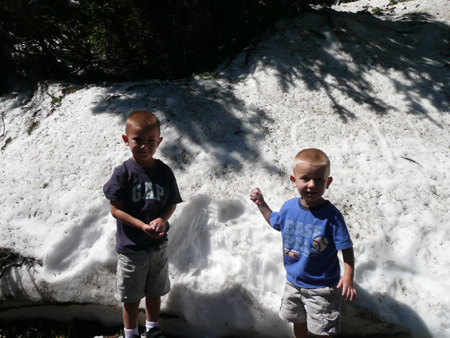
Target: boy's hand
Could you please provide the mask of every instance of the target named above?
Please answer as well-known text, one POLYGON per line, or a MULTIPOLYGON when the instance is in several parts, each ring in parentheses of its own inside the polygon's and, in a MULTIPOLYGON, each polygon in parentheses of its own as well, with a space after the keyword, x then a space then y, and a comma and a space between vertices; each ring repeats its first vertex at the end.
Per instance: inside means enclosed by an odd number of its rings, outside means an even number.
POLYGON ((158 218, 147 224, 144 226, 143 231, 151 238, 158 239, 162 237, 164 235, 165 231, 165 226, 166 222, 161 218, 158 218))
POLYGON ((269 225, 270 223, 270 217, 272 213, 272 211, 264 200, 263 195, 260 189, 258 188, 253 188, 250 194, 250 198, 258 207, 263 216, 267 222, 269 225))
POLYGON ((259 206, 265 203, 261 190, 258 188, 253 188, 250 194, 250 198, 255 204, 259 206))
POLYGON ((342 288, 342 295, 346 301, 349 300, 351 301, 356 298, 356 290, 353 285, 353 281, 352 277, 344 275, 339 282, 337 286, 337 288, 342 288))

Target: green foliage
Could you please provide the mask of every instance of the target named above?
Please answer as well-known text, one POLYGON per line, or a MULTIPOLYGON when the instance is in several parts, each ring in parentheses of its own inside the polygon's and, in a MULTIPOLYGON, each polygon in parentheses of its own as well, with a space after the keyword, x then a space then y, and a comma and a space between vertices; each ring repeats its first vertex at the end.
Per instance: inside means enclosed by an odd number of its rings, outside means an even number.
POLYGON ((11 137, 8 137, 5 141, 5 142, 1 149, 3 151, 6 147, 6 146, 12 142, 12 141, 11 137))
POLYGON ((374 8, 370 11, 374 14, 382 14, 383 12, 383 10, 381 8, 377 7, 374 8))
POLYGON ((60 105, 61 102, 64 97, 63 95, 62 95, 58 97, 52 96, 51 106, 52 104, 52 106, 56 106, 60 105))
POLYGON ((53 78, 82 77, 86 80, 100 79, 180 78, 193 73, 212 72, 220 61, 243 48, 281 17, 297 13, 302 6, 310 2, 315 4, 329 2, 324 0, 198 0, 194 1, 182 0, 81 0, 77 1, 63 0, 3 0, 0 9, 0 38, 4 46, 0 53, 0 62, 8 67, 2 67, 2 79, 25 78, 35 81, 53 78))
MULTIPOLYGON (((42 319, 19 319, 21 320, 5 321, 0 320, 0 337, 5 338, 81 338, 101 336, 108 338, 117 338, 123 335, 123 331, 122 326, 106 328, 100 323, 93 321, 74 321, 71 323, 65 323, 52 320, 42 319)), ((61 307, 61 311, 64 311, 64 307, 61 307)))
POLYGON ((30 125, 28 129, 27 130, 27 134, 30 135, 32 134, 30 133, 32 133, 34 129, 38 127, 39 123, 38 121, 33 121, 30 125))

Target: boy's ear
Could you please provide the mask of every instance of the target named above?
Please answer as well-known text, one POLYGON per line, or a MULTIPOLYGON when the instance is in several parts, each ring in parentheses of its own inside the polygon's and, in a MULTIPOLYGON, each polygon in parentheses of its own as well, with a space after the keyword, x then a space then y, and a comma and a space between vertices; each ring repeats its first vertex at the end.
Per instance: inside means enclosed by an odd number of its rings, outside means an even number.
POLYGON ((296 180, 294 176, 292 175, 290 175, 290 179, 294 187, 296 187, 296 180))
POLYGON ((163 140, 163 137, 160 137, 158 141, 158 143, 157 147, 159 147, 159 146, 163 140))
POLYGON ((333 180, 334 179, 330 176, 327 180, 327 184, 326 187, 328 190, 328 188, 331 184, 333 180))
POLYGON ((129 143, 128 138, 126 134, 122 134, 122 138, 124 142, 128 147, 129 145, 129 143))

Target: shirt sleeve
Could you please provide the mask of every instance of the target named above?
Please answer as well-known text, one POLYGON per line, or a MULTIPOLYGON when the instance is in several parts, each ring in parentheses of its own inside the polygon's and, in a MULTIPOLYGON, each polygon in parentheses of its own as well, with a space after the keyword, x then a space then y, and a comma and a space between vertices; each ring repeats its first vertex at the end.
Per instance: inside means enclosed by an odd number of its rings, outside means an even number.
POLYGON ((176 179, 172 171, 169 168, 170 172, 170 188, 169 197, 167 203, 168 205, 177 204, 181 203, 183 201, 180 194, 177 183, 176 179))
POLYGON ((272 212, 270 218, 270 224, 275 230, 280 231, 281 231, 281 222, 282 222, 280 213, 278 212, 272 212))
POLYGON ((333 220, 334 226, 334 239, 335 245, 337 250, 344 250, 349 248, 353 246, 353 244, 348 230, 344 219, 342 215, 336 215, 333 220))
POLYGON ((114 171, 109 181, 104 185, 103 190, 105 196, 108 200, 113 201, 120 201, 125 199, 125 195, 126 189, 124 184, 123 175, 123 170, 121 170, 121 167, 117 167, 114 171))

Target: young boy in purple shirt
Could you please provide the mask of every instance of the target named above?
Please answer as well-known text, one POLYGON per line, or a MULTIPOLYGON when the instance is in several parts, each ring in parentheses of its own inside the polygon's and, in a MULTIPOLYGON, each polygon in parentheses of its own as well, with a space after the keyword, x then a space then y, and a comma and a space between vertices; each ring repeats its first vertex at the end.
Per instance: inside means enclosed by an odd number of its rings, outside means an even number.
POLYGON ((152 158, 163 139, 160 135, 160 122, 153 113, 145 110, 132 112, 127 120, 125 133, 122 138, 126 145, 130 147, 132 157, 116 168, 112 176, 103 188, 106 198, 110 200, 110 210, 112 215, 117 221, 116 250, 119 255, 116 280, 116 291, 115 296, 118 301, 123 302, 123 317, 125 329, 125 338, 139 338, 138 323, 139 306, 141 299, 145 297, 146 323, 146 337, 164 337, 158 326, 160 310, 161 297, 169 292, 170 286, 168 271, 168 260, 166 252, 168 243, 167 233, 170 227, 168 220, 176 209, 176 205, 182 201, 174 175, 170 168, 161 161, 152 158))
POLYGON ((329 337, 338 332, 340 325, 340 307, 341 295, 347 300, 353 300, 356 296, 356 291, 353 285, 354 265, 353 245, 343 217, 336 207, 322 197, 332 182, 330 174, 330 162, 328 156, 320 150, 311 148, 300 151, 295 157, 293 174, 289 178, 300 194, 300 198, 291 199, 284 204, 279 212, 272 212, 258 188, 253 189, 250 196, 268 223, 282 234, 284 259, 287 280, 279 313, 281 318, 293 324, 295 338, 307 337, 308 331, 317 336, 329 337), (340 268, 337 252, 342 251, 345 269, 343 277, 340 276, 340 268))

